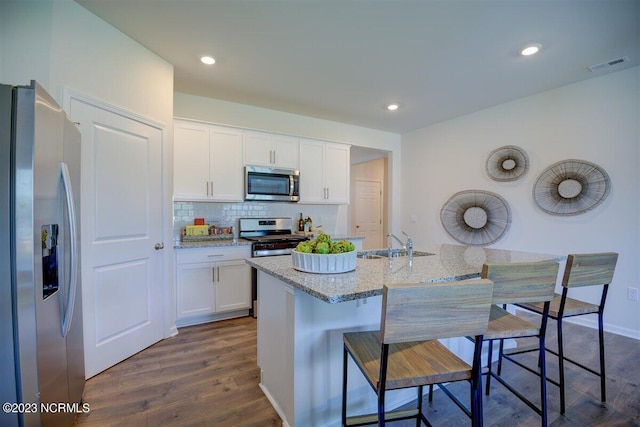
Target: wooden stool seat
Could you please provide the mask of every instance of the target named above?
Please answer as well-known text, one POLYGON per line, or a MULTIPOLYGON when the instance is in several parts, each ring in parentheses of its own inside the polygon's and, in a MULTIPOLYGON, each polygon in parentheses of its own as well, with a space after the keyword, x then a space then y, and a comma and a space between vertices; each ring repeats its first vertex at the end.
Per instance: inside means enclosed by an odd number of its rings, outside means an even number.
POLYGON ((540 330, 540 326, 532 323, 524 319, 511 314, 506 310, 495 305, 492 305, 490 315, 489 324, 486 332, 483 337, 484 340, 492 340, 523 337, 534 336, 538 334, 540 330))
MULTIPOLYGON (((564 306, 564 316, 566 317, 594 313, 598 313, 599 309, 598 304, 594 304, 567 297, 564 306)), ((553 318, 557 318, 559 314, 562 300, 562 294, 554 294, 554 297, 550 304, 549 312, 549 316, 553 318)), ((542 313, 543 304, 519 304, 517 305, 539 314, 542 313)))
MULTIPOLYGON (((390 390, 418 386, 422 384, 449 382, 471 379, 471 366, 466 363, 451 352, 437 340, 401 343, 389 345, 387 377, 385 389, 390 390)), ((367 332, 344 333, 344 342, 357 365, 363 368, 365 377, 376 391, 379 387, 380 357, 381 344, 379 331, 365 331, 367 332)))

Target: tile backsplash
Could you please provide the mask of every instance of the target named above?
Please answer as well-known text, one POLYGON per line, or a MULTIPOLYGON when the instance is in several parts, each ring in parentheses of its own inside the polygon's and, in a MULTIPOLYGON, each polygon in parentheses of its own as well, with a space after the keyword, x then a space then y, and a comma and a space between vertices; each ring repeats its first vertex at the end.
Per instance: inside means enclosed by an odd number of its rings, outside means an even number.
POLYGON ((304 217, 311 216, 315 225, 323 225, 322 229, 329 233, 336 233, 343 234, 347 233, 347 206, 333 205, 313 205, 286 203, 271 203, 249 202, 227 203, 205 202, 182 202, 173 203, 173 233, 174 241, 179 241, 181 231, 184 226, 193 224, 194 218, 204 218, 207 225, 216 224, 222 226, 233 226, 237 233, 237 219, 249 217, 289 217, 297 219, 302 212, 304 217))

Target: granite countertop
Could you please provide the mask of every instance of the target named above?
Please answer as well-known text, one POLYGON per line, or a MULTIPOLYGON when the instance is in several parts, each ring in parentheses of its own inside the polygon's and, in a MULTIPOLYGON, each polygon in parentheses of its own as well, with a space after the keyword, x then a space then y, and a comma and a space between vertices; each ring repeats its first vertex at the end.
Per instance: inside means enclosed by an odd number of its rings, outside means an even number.
MULTIPOLYGON (((333 241, 342 240, 363 240, 364 238, 363 236, 347 235, 336 234, 326 233, 330 235, 330 236, 333 241)), ((311 239, 318 237, 318 236, 323 233, 318 231, 316 232, 304 233, 304 234, 311 239)), ((303 233, 297 232, 294 234, 303 234, 303 233)))
MULTIPOLYGON (((227 239, 223 239, 200 241, 192 241, 188 242, 180 240, 174 243, 174 249, 183 249, 200 248, 245 245, 251 245, 250 241, 240 238, 235 241, 231 238, 227 239)), ((332 240, 351 240, 364 239, 364 237, 343 235, 332 236, 332 240)))
POLYGON ((243 239, 238 239, 235 241, 231 238, 229 239, 210 240, 204 241, 194 241, 192 242, 178 241, 174 243, 174 249, 181 249, 204 248, 213 247, 232 246, 251 245, 250 241, 243 239))
MULTIPOLYGON (((565 256, 524 252, 458 245, 442 244, 415 249, 421 252, 427 252, 433 255, 415 257, 411 263, 407 257, 392 258, 364 259, 358 257, 355 271, 338 274, 317 274, 298 271, 293 268, 291 256, 262 257, 247 259, 248 264, 277 278, 325 302, 336 303, 364 298, 382 294, 382 288, 384 283, 397 283, 453 281, 479 277, 484 262, 523 262, 547 260, 563 261, 565 256)), ((361 251, 360 254, 373 251, 361 251)))

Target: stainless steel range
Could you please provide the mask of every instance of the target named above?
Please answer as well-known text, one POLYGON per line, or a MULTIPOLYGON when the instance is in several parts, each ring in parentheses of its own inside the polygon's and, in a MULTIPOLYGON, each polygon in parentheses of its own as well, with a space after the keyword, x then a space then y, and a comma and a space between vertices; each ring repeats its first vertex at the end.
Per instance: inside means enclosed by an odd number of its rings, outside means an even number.
POLYGON ((239 237, 253 242, 252 245, 252 257, 270 256, 279 255, 289 255, 300 241, 309 240, 305 235, 292 234, 293 218, 241 218, 239 221, 239 237))
MULTIPOLYGON (((252 242, 252 257, 276 256, 281 255, 289 255, 299 242, 308 240, 308 236, 293 234, 293 225, 294 223, 292 218, 239 218, 239 237, 248 240, 252 242)), ((251 310, 253 317, 257 317, 257 272, 255 267, 252 272, 252 288, 253 308, 251 310)))

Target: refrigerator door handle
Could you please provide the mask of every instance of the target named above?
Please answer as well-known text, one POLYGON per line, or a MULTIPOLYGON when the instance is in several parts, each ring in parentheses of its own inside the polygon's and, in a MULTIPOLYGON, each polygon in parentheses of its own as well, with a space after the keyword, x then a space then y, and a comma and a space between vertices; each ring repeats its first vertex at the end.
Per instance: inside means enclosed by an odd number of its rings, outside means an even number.
POLYGON ((77 286, 77 247, 76 236, 77 232, 76 227, 77 226, 75 213, 75 209, 72 186, 68 167, 65 162, 60 162, 60 171, 64 188, 69 223, 70 241, 70 258, 69 269, 70 267, 69 290, 67 296, 66 308, 64 314, 62 325, 62 335, 66 336, 70 329, 73 315, 77 286))

